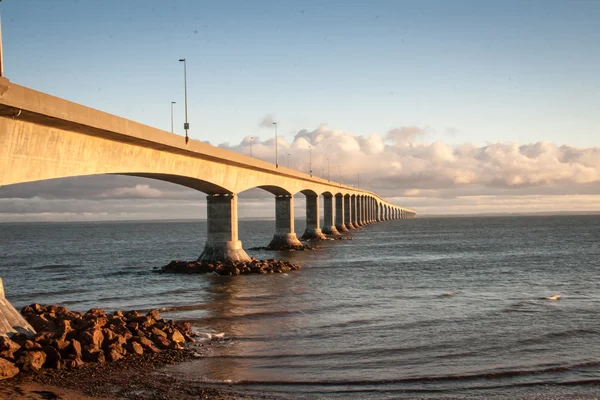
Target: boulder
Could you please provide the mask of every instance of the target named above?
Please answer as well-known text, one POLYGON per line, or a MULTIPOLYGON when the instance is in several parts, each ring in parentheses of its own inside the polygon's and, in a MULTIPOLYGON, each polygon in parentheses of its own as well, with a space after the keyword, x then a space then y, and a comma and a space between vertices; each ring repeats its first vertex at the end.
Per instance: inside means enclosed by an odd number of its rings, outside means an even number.
POLYGON ((93 362, 104 363, 106 359, 105 355, 103 350, 94 348, 85 348, 85 346, 82 350, 83 359, 84 361, 93 362))
POLYGON ((14 353, 21 349, 21 345, 4 336, 0 336, 0 357, 11 360, 14 359, 14 353))
POLYGON ((126 349, 128 353, 140 355, 144 353, 143 348, 141 344, 137 342, 132 341, 128 343, 127 342, 126 349))
POLYGON ((79 339, 82 345, 86 346, 90 346, 96 348, 100 348, 104 339, 103 331, 99 328, 93 328, 79 333, 79 339))
POLYGON ((185 343, 186 341, 185 337, 183 336, 179 330, 175 329, 173 329, 173 331, 168 337, 170 341, 180 343, 185 343))
POLYGON ((56 325, 53 321, 48 319, 42 315, 32 314, 34 315, 26 315, 27 322, 33 327, 36 332, 43 331, 53 331, 56 329, 56 325))
POLYGON ((23 352, 19 359, 17 360, 16 364, 20 370, 25 371, 31 371, 35 372, 40 370, 46 361, 46 353, 42 351, 31 351, 29 352, 23 352))
POLYGON ((0 358, 0 380, 8 379, 13 377, 19 373, 19 368, 13 363, 3 358, 0 358))
POLYGON ((55 348, 51 346, 47 345, 42 347, 42 352, 43 350, 46 355, 46 365, 52 367, 57 368, 62 365, 60 363, 62 359, 62 356, 60 352, 55 348))
POLYGON ((26 340, 23 345, 23 348, 28 351, 34 350, 38 350, 42 349, 42 345, 41 345, 38 343, 30 340, 26 340))
POLYGON ((166 349, 170 348, 171 343, 170 339, 169 341, 166 337, 161 336, 157 336, 154 340, 154 342, 158 347, 162 349, 166 349))
POLYGON ((159 337, 167 338, 167 334, 162 330, 158 328, 154 327, 153 327, 151 331, 154 340, 155 339, 159 337))

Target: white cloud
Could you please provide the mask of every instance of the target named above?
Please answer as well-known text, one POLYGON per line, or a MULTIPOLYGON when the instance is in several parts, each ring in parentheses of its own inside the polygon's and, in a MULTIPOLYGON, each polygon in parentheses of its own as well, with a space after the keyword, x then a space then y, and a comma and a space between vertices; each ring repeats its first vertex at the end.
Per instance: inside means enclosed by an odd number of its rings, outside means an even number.
MULTIPOLYGON (((323 125, 314 130, 300 130, 290 143, 281 135, 278 140, 279 164, 287 167, 288 157, 291 168, 308 172, 311 155, 313 175, 356 186, 360 177, 360 185, 404 206, 416 209, 420 213, 456 213, 513 211, 517 212, 574 210, 587 211, 600 210, 600 147, 581 148, 544 142, 526 144, 512 143, 494 143, 479 147, 471 144, 451 145, 441 141, 429 143, 422 140, 428 130, 415 127, 405 127, 391 130, 383 136, 377 133, 362 136, 323 125)), ((5 221, 9 215, 69 215, 96 215, 100 218, 136 218, 151 214, 155 218, 204 217, 204 212, 197 213, 198 204, 204 204, 204 194, 169 183, 141 178, 106 175, 44 181, 0 188, 0 217, 5 221)), ((273 215, 271 196, 258 188, 244 192, 240 197, 240 217, 249 212, 253 215, 273 215)), ((274 139, 246 138, 236 146, 225 142, 219 146, 249 155, 251 144, 253 157, 274 162, 274 139)), ((272 117, 266 116, 263 123, 272 122, 272 117)))
POLYGON ((99 195, 99 197, 110 198, 158 198, 162 196, 162 191, 152 188, 147 184, 138 184, 133 187, 120 187, 109 190, 104 192, 99 195))

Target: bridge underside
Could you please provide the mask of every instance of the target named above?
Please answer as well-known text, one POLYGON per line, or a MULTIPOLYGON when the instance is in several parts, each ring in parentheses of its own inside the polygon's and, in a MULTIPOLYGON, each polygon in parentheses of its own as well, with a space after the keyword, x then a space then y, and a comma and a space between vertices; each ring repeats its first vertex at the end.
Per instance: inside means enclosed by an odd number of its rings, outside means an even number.
POLYGON ((207 197, 208 239, 200 260, 240 260, 248 259, 237 236, 237 194, 252 188, 260 188, 274 195, 276 212, 275 232, 272 243, 276 247, 294 247, 299 245, 294 228, 293 194, 302 192, 306 197, 306 214, 307 228, 302 237, 312 240, 324 239, 324 233, 335 234, 378 221, 415 217, 414 211, 398 207, 387 202, 374 193, 350 187, 218 148, 193 140, 187 143, 179 136, 13 84, 0 77, 0 186, 58 178, 104 174, 117 174, 163 180, 205 193, 207 197), (321 223, 319 197, 323 198, 323 227, 321 223))

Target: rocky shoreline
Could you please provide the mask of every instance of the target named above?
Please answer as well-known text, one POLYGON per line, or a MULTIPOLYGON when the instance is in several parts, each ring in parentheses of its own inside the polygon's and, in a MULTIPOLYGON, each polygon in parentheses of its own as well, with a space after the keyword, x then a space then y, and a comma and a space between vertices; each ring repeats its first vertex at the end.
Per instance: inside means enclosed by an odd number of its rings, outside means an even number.
POLYGON ((162 319, 156 309, 144 314, 133 311, 118 311, 107 313, 100 309, 94 308, 85 313, 73 312, 62 306, 33 304, 22 308, 21 313, 38 333, 30 338, 23 334, 13 334, 10 338, 0 335, 0 398, 55 399, 69 400, 98 398, 157 399, 175 398, 179 399, 206 398, 225 400, 247 399, 243 394, 198 383, 182 383, 178 378, 159 372, 161 368, 203 356, 208 348, 203 342, 195 342, 190 323, 162 319))
POLYGON ((62 306, 33 304, 23 308, 20 312, 37 333, 32 336, 20 333, 14 334, 10 337, 0 335, 0 377, 5 379, 14 377, 20 372, 37 372, 44 368, 60 370, 79 367, 87 363, 97 363, 114 362, 126 356, 148 353, 155 354, 167 350, 182 350, 185 343, 195 341, 190 324, 162 319, 158 311, 153 310, 144 315, 134 311, 106 313, 102 309, 94 308, 85 313, 73 312, 62 306))
POLYGON ((298 265, 285 261, 272 259, 264 260, 258 260, 252 257, 250 261, 233 261, 219 262, 197 261, 187 261, 175 260, 164 266, 154 270, 154 272, 161 273, 170 273, 193 274, 211 273, 220 275, 233 276, 251 274, 261 274, 284 273, 302 268, 298 265))

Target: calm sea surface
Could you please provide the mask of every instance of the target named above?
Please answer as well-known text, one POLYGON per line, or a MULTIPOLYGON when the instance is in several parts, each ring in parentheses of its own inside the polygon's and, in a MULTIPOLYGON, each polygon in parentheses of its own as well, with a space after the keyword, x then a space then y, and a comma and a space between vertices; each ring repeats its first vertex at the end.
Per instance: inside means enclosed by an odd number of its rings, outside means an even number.
MULTIPOLYGON (((80 312, 96 306, 109 310, 162 308, 163 317, 190 320, 197 330, 221 337, 206 358, 170 368, 166 373, 177 374, 186 379, 231 386, 248 391, 268 392, 283 398, 363 399, 420 398, 500 398, 535 397, 554 398, 597 397, 600 391, 600 216, 524 217, 421 219, 383 222, 354 232, 354 241, 325 241, 321 251, 288 253, 247 252, 259 258, 287 258, 305 268, 285 275, 222 277, 211 275, 186 276, 153 274, 151 270, 174 259, 195 259, 203 249, 206 227, 204 222, 37 224, 0 224, 0 270, 9 300, 18 308, 33 302, 62 304, 80 312), (561 295, 558 301, 547 300, 547 296, 561 295)), ((241 221, 240 236, 245 248, 267 245, 274 230, 274 221, 241 221)), ((297 222, 297 233, 303 232, 302 220, 297 222)))

